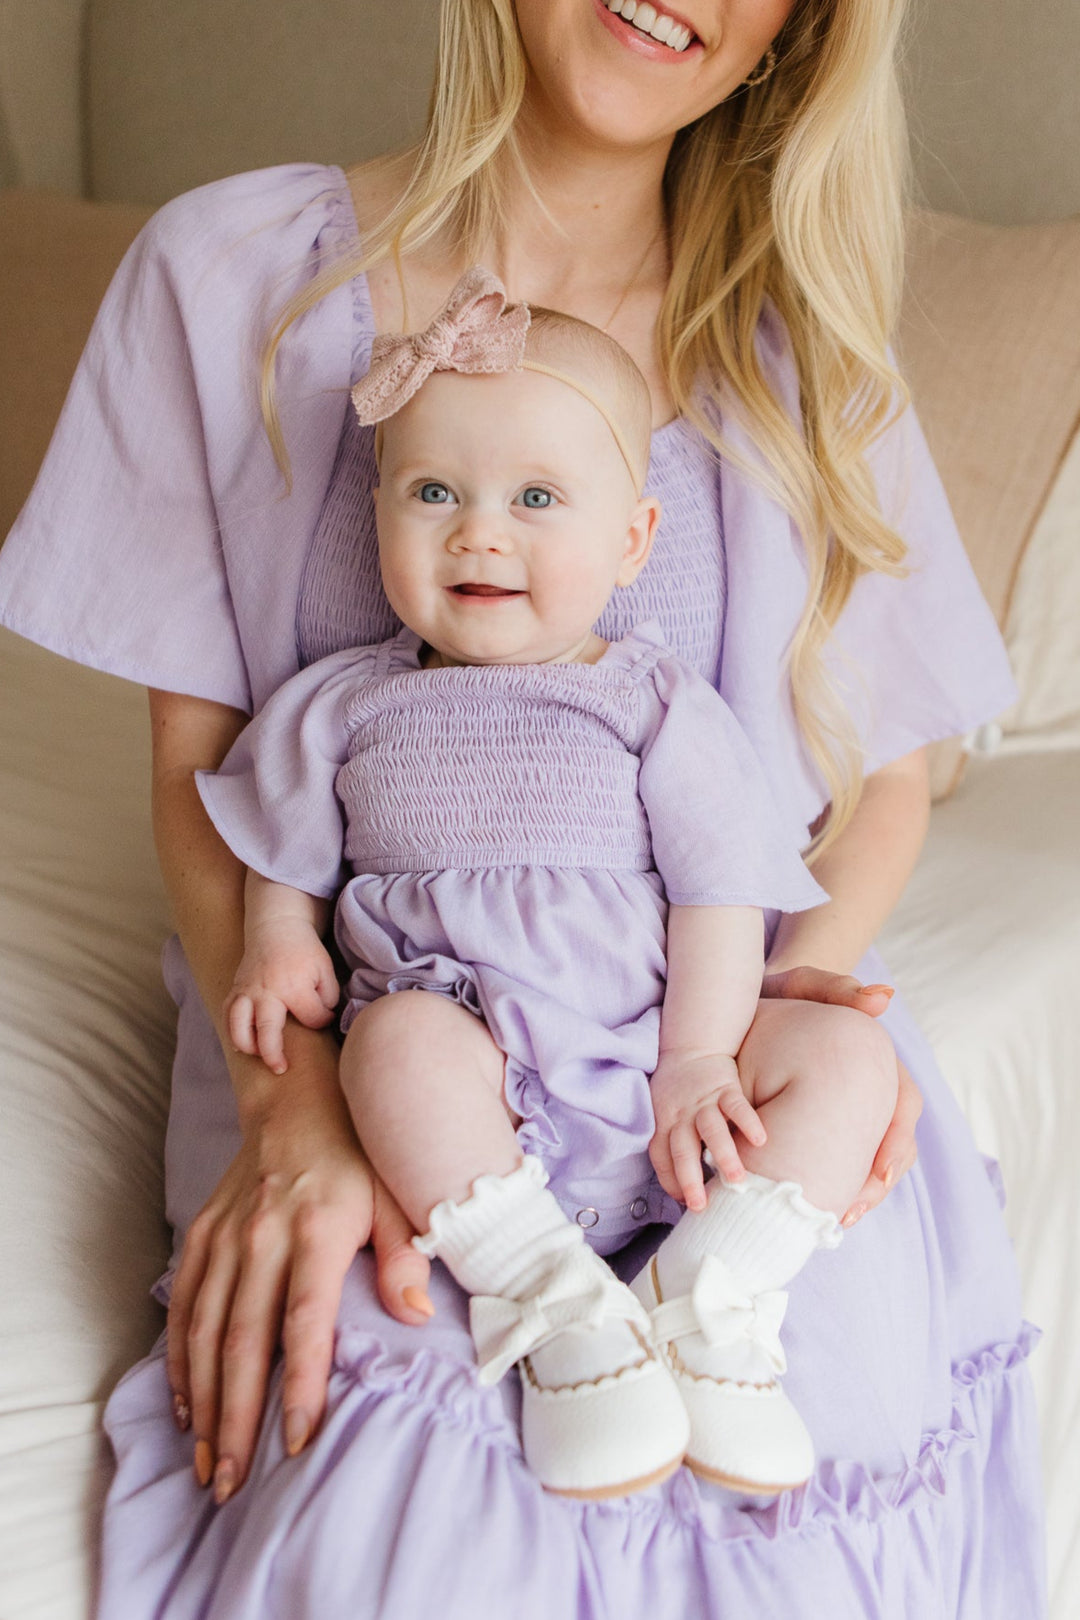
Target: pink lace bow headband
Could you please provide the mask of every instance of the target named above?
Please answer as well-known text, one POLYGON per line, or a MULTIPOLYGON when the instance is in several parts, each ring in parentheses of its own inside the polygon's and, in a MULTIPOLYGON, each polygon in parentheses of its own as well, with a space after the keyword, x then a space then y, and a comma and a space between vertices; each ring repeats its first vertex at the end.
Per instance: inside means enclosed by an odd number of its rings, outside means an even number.
POLYGON ((634 463, 622 431, 605 404, 575 376, 525 357, 526 339, 531 319, 528 304, 507 304, 505 290, 498 278, 481 266, 473 266, 458 282, 442 310, 422 333, 377 336, 373 344, 370 370, 350 391, 357 418, 362 425, 378 424, 400 410, 435 371, 453 371, 469 374, 497 374, 522 369, 550 376, 575 390, 599 411, 608 425, 639 492, 644 478, 634 463))

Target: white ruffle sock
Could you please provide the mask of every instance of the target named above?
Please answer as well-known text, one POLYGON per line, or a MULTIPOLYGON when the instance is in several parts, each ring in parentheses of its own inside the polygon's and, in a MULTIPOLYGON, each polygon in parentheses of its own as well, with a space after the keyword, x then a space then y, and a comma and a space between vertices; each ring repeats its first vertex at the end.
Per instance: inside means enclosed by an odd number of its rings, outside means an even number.
POLYGON ((691 1423, 686 1465, 702 1477, 733 1488, 765 1494, 792 1488, 809 1479, 814 1461, 811 1437, 777 1380, 787 1367, 779 1335, 788 1299, 783 1289, 818 1247, 836 1247, 843 1233, 834 1215, 810 1205, 796 1182, 776 1182, 751 1173, 734 1183, 717 1174, 709 1184, 706 1210, 686 1212, 631 1287, 651 1313, 654 1336, 680 1388, 691 1423))
POLYGON ((582 1230, 569 1221, 546 1186, 547 1177, 539 1160, 527 1156, 520 1167, 506 1176, 484 1175, 474 1182, 471 1196, 460 1203, 442 1202, 431 1212, 429 1233, 412 1241, 425 1255, 438 1256, 471 1297, 470 1322, 482 1383, 493 1384, 518 1363, 523 1389, 523 1448, 527 1462, 547 1489, 574 1497, 599 1498, 628 1494, 661 1481, 681 1465, 689 1424, 674 1377, 651 1345, 649 1316, 636 1297, 586 1244, 582 1230))

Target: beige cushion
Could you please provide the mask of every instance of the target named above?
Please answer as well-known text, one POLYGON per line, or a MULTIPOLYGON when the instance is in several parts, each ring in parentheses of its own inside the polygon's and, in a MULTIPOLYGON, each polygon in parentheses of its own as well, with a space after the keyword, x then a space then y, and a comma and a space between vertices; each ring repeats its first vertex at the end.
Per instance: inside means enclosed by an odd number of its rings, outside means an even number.
POLYGON ((1080 491, 1080 431, 1071 444, 1050 495, 1036 525, 1019 570, 1006 622, 1006 639, 1021 694, 1018 702, 1003 718, 1004 732, 1017 747, 1080 747, 1080 491))
MULTIPOLYGON (((976 573, 998 622, 1004 626, 1021 558, 1049 496, 1080 417, 1080 219, 1023 227, 993 226, 946 216, 923 214, 914 219, 900 348, 901 361, 976 573)), ((959 740, 934 749, 934 784, 937 795, 953 785, 963 764, 959 740)))
POLYGON ((196 0, 150 5, 144 0, 92 0, 86 58, 88 169, 92 197, 159 203, 184 190, 230 173, 296 160, 351 164, 406 143, 421 131, 433 75, 439 0, 320 0, 320 4, 267 4, 265 0, 196 0))
POLYGON ((96 310, 121 256, 148 215, 148 211, 123 205, 99 205, 60 195, 15 189, 0 192, 0 537, 6 535, 30 489, 50 437, 96 310))

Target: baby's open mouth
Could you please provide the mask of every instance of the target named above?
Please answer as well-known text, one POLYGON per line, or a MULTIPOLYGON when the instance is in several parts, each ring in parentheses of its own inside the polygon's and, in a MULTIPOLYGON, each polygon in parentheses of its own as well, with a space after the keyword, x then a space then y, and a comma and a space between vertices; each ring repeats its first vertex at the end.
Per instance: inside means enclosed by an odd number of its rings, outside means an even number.
POLYGON ((451 588, 454 594, 470 596, 492 597, 497 596, 515 596, 523 593, 518 591, 500 587, 494 585, 474 582, 457 585, 451 588))
POLYGON ((636 29, 679 53, 684 51, 698 38, 692 30, 646 0, 603 0, 603 4, 612 13, 619 16, 636 29))

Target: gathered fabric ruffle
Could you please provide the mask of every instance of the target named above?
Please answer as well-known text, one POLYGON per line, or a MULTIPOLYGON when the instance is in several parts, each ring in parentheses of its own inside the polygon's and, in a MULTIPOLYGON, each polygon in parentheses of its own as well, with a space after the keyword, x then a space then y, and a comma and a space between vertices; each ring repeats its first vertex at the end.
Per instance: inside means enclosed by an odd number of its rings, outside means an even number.
POLYGON ((412 1620, 436 1601, 442 1620, 470 1620, 487 1613, 525 1620, 640 1620, 742 1620, 747 1614, 828 1614, 831 1620, 1036 1620, 1042 1578, 1037 1559, 1038 1486, 1030 1453, 1031 1397, 1023 1366, 1039 1335, 1025 1324, 1016 1340, 987 1348, 953 1369, 951 1420, 926 1436, 908 1466, 885 1478, 852 1460, 822 1461, 809 1485, 762 1505, 699 1482, 684 1468, 662 1487, 621 1500, 583 1504, 545 1493, 522 1460, 510 1391, 480 1387, 474 1366, 426 1346, 402 1361, 376 1333, 346 1328, 338 1335, 327 1416, 313 1444, 295 1460, 283 1454, 277 1381, 250 1480, 219 1510, 192 1478, 190 1437, 178 1436, 168 1420, 162 1349, 132 1370, 113 1396, 107 1418, 119 1465, 106 1526, 105 1580, 98 1620, 127 1620, 130 1615, 196 1620, 412 1620))

